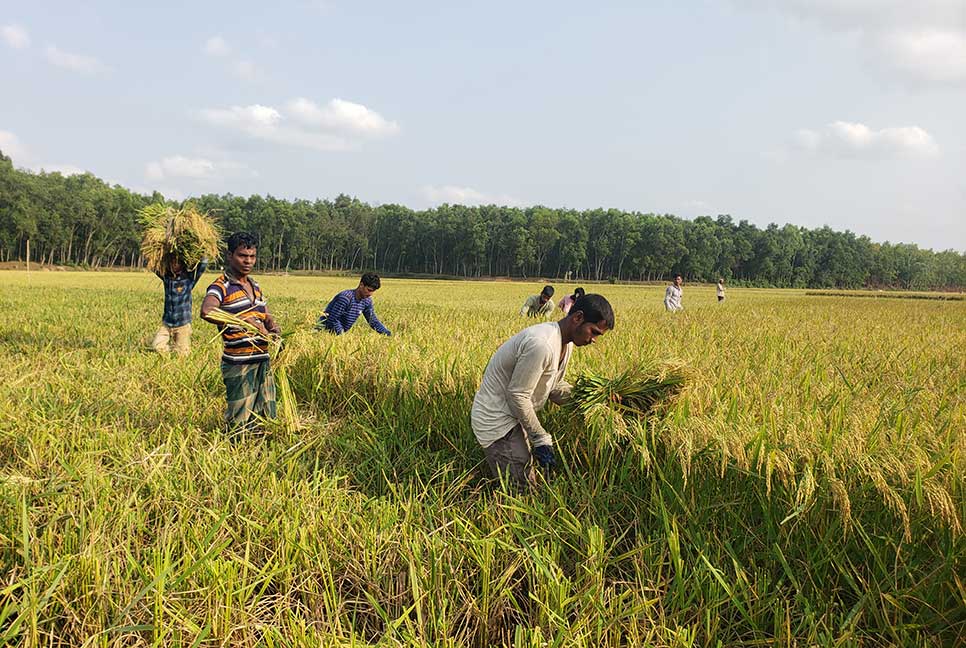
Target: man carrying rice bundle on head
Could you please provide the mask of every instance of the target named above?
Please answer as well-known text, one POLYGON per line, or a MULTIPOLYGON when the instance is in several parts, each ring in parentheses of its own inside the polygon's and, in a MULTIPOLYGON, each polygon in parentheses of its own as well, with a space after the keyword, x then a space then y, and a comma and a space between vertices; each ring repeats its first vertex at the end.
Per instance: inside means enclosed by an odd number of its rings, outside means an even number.
POLYGON ((246 232, 238 232, 228 238, 226 271, 208 287, 201 311, 202 318, 220 327, 224 345, 221 361, 221 371, 226 390, 227 405, 225 419, 229 432, 254 428, 258 418, 268 419, 276 417, 276 389, 270 366, 268 347, 270 337, 280 333, 280 329, 269 312, 265 298, 259 286, 250 276, 257 258, 257 242, 254 236, 246 232), (215 319, 213 313, 216 309, 243 319, 257 329, 258 335, 238 326, 224 325, 215 319))
POLYGON ((151 344, 153 350, 163 355, 173 350, 179 357, 189 354, 192 328, 192 290, 207 268, 208 262, 205 258, 191 271, 186 269, 181 259, 174 257, 168 263, 168 271, 163 274, 157 271, 154 273, 163 281, 164 295, 162 325, 155 335, 151 344))
POLYGON ((602 295, 586 294, 576 300, 567 316, 557 322, 542 323, 528 327, 501 345, 491 358, 484 372, 481 384, 474 398, 471 414, 472 429, 484 452, 487 464, 495 477, 507 479, 512 487, 529 487, 536 483, 533 459, 546 471, 556 465, 552 437, 543 427, 536 414, 549 401, 562 405, 570 398, 571 387, 564 377, 573 347, 590 345, 597 337, 614 328, 614 313, 608 301, 602 295))
POLYGON ((140 222, 144 230, 140 249, 149 269, 162 280, 164 288, 164 304, 162 324, 150 345, 157 353, 166 354, 173 350, 180 356, 187 355, 190 349, 192 310, 192 290, 206 269, 209 257, 219 254, 221 236, 217 225, 209 214, 199 212, 190 202, 179 208, 157 203, 145 207, 139 211, 140 222))

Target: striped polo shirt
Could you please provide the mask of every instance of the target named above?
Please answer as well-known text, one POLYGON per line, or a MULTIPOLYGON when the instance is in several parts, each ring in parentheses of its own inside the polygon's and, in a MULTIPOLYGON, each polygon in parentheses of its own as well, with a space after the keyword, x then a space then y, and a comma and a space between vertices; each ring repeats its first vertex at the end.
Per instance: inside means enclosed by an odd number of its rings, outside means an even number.
MULTIPOLYGON (((216 296, 219 301, 219 308, 231 314, 243 316, 247 319, 256 318, 265 323, 267 313, 266 301, 258 284, 249 276, 248 280, 254 293, 254 303, 249 297, 245 289, 237 279, 226 272, 209 285, 206 294, 216 296)), ((222 362, 230 364, 250 364, 268 360, 268 341, 260 336, 254 336, 240 327, 226 326, 221 329, 224 346, 222 362)))

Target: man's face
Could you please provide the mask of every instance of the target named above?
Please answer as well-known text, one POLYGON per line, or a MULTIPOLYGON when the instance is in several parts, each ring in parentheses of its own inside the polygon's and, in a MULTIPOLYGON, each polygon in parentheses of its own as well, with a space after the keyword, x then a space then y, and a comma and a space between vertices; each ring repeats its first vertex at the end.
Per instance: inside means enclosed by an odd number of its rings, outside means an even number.
POLYGON ((584 320, 583 313, 578 311, 573 317, 577 326, 573 336, 573 342, 575 346, 580 347, 594 343, 597 337, 606 333, 609 329, 607 322, 603 320, 596 322, 592 322, 584 320))
POLYGON ((361 299, 365 299, 371 296, 376 290, 376 289, 366 285, 360 281, 357 291, 361 299))
POLYGON ((256 248, 250 247, 240 246, 229 254, 228 261, 230 267, 234 273, 244 276, 250 274, 253 269, 256 262, 256 248))
POLYGON ((680 276, 676 276, 674 281, 675 285, 679 287, 682 285, 683 281, 681 277, 680 276))
POLYGON ((541 293, 539 297, 539 301, 541 305, 546 303, 550 298, 549 296, 544 293, 541 293))

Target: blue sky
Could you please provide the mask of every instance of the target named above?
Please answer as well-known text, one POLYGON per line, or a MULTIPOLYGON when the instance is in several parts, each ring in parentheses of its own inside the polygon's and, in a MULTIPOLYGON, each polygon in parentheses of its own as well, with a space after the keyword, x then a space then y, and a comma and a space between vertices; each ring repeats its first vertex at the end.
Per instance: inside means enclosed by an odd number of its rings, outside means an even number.
POLYGON ((966 252, 966 14, 964 0, 735 0, 716 2, 397 2, 299 1, 278 3, 168 2, 152 8, 124 2, 7 2, 0 5, 0 148, 21 167, 72 172, 84 170, 140 191, 157 189, 176 199, 208 192, 314 198, 349 193, 371 203, 396 202, 419 208, 446 202, 617 208, 686 216, 727 214, 764 226, 771 222, 850 229, 874 238, 966 252))

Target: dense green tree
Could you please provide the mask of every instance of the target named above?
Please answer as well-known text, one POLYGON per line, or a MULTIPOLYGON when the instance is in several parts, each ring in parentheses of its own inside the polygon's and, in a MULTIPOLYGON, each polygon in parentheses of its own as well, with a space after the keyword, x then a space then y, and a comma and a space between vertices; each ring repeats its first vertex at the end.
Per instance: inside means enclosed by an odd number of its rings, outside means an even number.
MULTIPOLYGON (((201 209, 215 212, 226 231, 251 230, 260 237, 260 264, 269 270, 356 270, 371 268, 381 272, 468 276, 512 276, 583 279, 621 279, 660 280, 678 272, 695 281, 713 281, 719 276, 740 284, 791 287, 894 287, 908 289, 966 287, 966 254, 951 250, 935 252, 904 243, 874 243, 866 237, 825 227, 813 230, 772 224, 761 230, 743 219, 736 224, 730 214, 686 220, 672 216, 599 209, 580 211, 539 206, 523 209, 517 207, 445 205, 419 212, 400 205, 371 206, 351 196, 339 195, 333 200, 284 200, 269 196, 207 195, 193 199, 201 209)), ((0 261, 24 260, 29 239, 32 261, 85 266, 141 265, 137 211, 146 204, 165 200, 160 194, 142 195, 106 183, 90 174, 67 176, 16 169, 11 159, 0 152, 0 261)))

